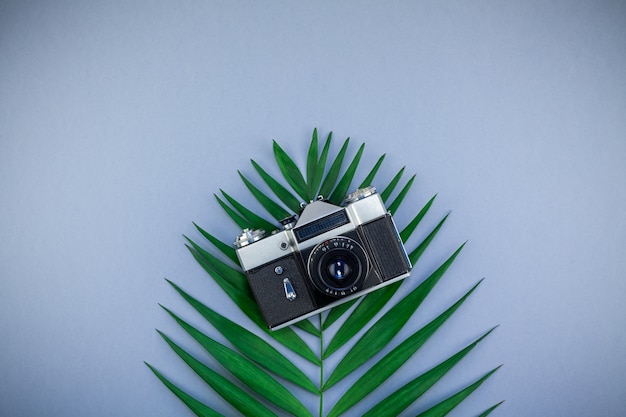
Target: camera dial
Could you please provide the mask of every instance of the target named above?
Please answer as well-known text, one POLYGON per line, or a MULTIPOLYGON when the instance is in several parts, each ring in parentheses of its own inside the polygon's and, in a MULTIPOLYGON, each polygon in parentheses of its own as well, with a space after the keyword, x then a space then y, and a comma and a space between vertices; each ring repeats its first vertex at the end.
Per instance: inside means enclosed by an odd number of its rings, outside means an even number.
POLYGON ((344 200, 344 204, 349 204, 370 196, 376 193, 376 188, 373 186, 369 186, 364 188, 358 189, 346 196, 344 200))
POLYGON ((253 229, 255 230, 248 229, 244 229, 242 233, 236 240, 234 243, 237 248, 241 248, 250 244, 258 241, 262 239, 265 235, 265 231, 260 229, 253 229))
POLYGON ((297 220, 297 216, 295 214, 293 215, 288 217, 279 221, 282 226, 284 230, 288 230, 292 229, 295 225, 297 220))
POLYGON ((365 278, 368 272, 368 260, 364 249, 355 241, 347 237, 339 236, 325 241, 317 245, 310 254, 308 262, 309 275, 313 283, 318 290, 333 297, 342 297, 353 293, 361 289, 365 278))

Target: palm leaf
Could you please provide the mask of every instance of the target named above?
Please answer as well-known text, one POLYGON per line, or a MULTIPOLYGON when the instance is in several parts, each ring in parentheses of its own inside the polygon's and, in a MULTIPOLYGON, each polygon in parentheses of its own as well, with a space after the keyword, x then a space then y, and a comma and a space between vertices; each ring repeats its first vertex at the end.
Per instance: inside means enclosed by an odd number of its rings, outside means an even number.
POLYGON ((148 367, 167 388, 171 391, 199 417, 224 417, 224 416, 205 405, 182 390, 166 378, 152 366, 146 362, 144 362, 148 367))
MULTIPOLYGON (((320 360, 306 343, 290 328, 286 328, 276 332, 268 332, 274 339, 301 356, 315 364, 319 364, 320 360)), ((239 297, 234 300, 242 311, 258 326, 265 329, 265 325, 254 300, 240 294, 235 294, 239 297)), ((205 306, 197 300, 187 294, 178 287, 175 289, 197 310, 202 314, 205 310, 205 306)), ((222 281, 222 288, 228 293, 232 290, 228 283, 224 284, 222 281)))
POLYGON ((321 182, 325 171, 326 163, 330 147, 332 136, 332 132, 330 132, 328 136, 318 161, 317 162, 317 166, 314 174, 309 184, 310 192, 310 201, 317 197, 321 182))
POLYGON ((292 212, 297 213, 300 208, 300 203, 297 198, 292 195, 286 188, 272 177, 258 164, 253 160, 251 160, 252 165, 260 176, 265 182, 272 191, 292 212))
POLYGON ((332 190, 335 185, 340 172, 341 168, 349 143, 349 137, 344 142, 342 147, 338 153, 323 181, 320 189, 319 194, 325 197, 329 196, 332 190))
POLYGON ((314 384, 306 377, 302 371, 282 355, 271 345, 253 333, 215 312, 186 293, 173 283, 168 281, 185 299, 234 346, 242 353, 249 358, 267 369, 273 373, 282 377, 305 389, 315 393, 318 391, 314 384))
POLYGON ((193 223, 197 230, 208 240, 221 252, 234 262, 237 266, 239 263, 234 247, 223 242, 213 236, 195 223, 193 223))
POLYGON ((276 161, 285 179, 302 199, 307 200, 308 198, 306 182, 297 166, 285 151, 280 147, 275 140, 273 143, 276 161))
POLYGON ((306 165, 307 173, 306 182, 308 191, 307 198, 310 200, 314 198, 313 194, 317 191, 312 189, 315 181, 316 174, 318 170, 318 141, 317 128, 315 128, 312 135, 312 139, 309 148, 307 159, 307 167, 306 165))
MULTIPOLYGON (((345 321, 335 335, 324 353, 325 359, 342 346, 348 341, 361 329, 382 309, 397 290, 403 281, 400 281, 364 296, 362 300, 351 315, 345 321)), ((425 250, 432 241, 440 229, 445 219, 445 217, 439 224, 409 256, 413 264, 425 250)))
POLYGON ((429 200, 426 204, 418 213, 410 223, 400 232, 400 236, 403 242, 407 242, 409 238, 428 211, 432 205, 436 197, 436 195, 429 200))
POLYGON ((163 338, 179 357, 210 386, 223 398, 244 415, 263 416, 271 417, 276 415, 252 396, 195 358, 175 343, 163 333, 159 332, 163 338))
POLYGON ((403 174, 406 167, 402 167, 399 171, 385 188, 381 194, 381 196, 382 200, 386 202, 397 185, 403 174))
POLYGON ((242 293, 252 297, 252 295, 245 276, 241 271, 228 265, 184 235, 183 236, 189 244, 187 247, 197 259, 200 264, 211 274, 217 274, 217 278, 213 277, 219 282, 226 282, 242 293))
MULTIPOLYGON (((341 325, 347 329, 340 329, 335 337, 337 341, 333 340, 327 349, 331 352, 325 354, 327 355, 334 350, 344 344, 339 342, 342 338, 350 338, 363 327, 355 323, 354 325, 347 324, 341 325), (345 332, 350 332, 352 335, 341 335, 345 332)), ((435 197, 433 197, 420 211, 410 224, 405 228, 401 234, 401 241, 406 242, 429 209, 432 204, 435 197)), ((335 307, 330 311, 324 323, 323 329, 327 329, 349 309, 358 300, 354 300, 335 307)), ((414 258, 419 258, 419 256, 428 246, 443 224, 444 219, 438 227, 430 233, 429 238, 425 239, 416 250, 420 253, 414 255, 414 258)), ((395 291, 392 284, 391 288, 385 288, 365 296, 364 300, 371 298, 389 298, 386 294, 374 295, 381 291, 388 292, 392 295, 395 291)), ((359 307, 364 313, 373 317, 371 306, 359 307)), ((356 309, 349 319, 356 320, 362 313, 356 309)), ((362 320, 363 324, 370 320, 362 320)), ((379 160, 381 163, 384 155, 379 160)), ((380 311, 379 307, 376 312, 380 311)), ((363 182, 368 184, 370 182, 363 182)))
POLYGON ((332 308, 329 312, 326 318, 323 323, 322 330, 326 330, 356 303, 360 301, 359 299, 354 299, 332 308))
MULTIPOLYGON (((215 341, 192 326, 188 323, 181 319, 167 308, 163 307, 178 324, 226 369, 234 376, 255 392, 278 407, 296 416, 311 416, 311 414, 294 395, 272 377, 265 372, 258 366, 244 356, 229 348, 215 341)), ((163 332, 159 332, 164 338, 163 332)))
POLYGON ((278 204, 271 199, 264 193, 251 183, 242 173, 238 171, 240 177, 246 186, 250 191, 253 195, 268 212, 277 220, 281 220, 290 216, 290 213, 278 204))
POLYGON ((245 286, 245 276, 239 272, 235 271, 231 271, 228 273, 222 272, 218 269, 219 261, 215 258, 211 259, 209 253, 188 239, 191 244, 186 246, 192 255, 203 268, 210 275, 241 310, 252 320, 257 323, 261 323, 260 314, 257 306, 253 299, 249 286, 245 286))
POLYGON ((355 173, 364 150, 365 144, 362 144, 358 150, 356 155, 344 174, 329 198, 329 202, 333 204, 339 205, 343 200, 347 193, 355 173))
POLYGON ((366 177, 359 186, 358 188, 363 188, 372 185, 374 179, 383 161, 387 154, 383 154, 377 161, 373 168, 371 170, 366 177))
MULTIPOLYGON (((472 393, 485 381, 501 367, 497 367, 490 371, 482 377, 472 384, 464 389, 420 414, 416 417, 442 417, 446 415, 472 393)), ((487 415, 496 407, 502 403, 499 403, 482 415, 487 415)))
POLYGON ((294 326, 299 328, 304 331, 311 334, 312 335, 318 337, 320 337, 321 333, 320 329, 319 329, 309 320, 304 320, 294 324, 294 326))
POLYGON ((314 200, 315 198, 324 172, 326 159, 329 150, 331 134, 330 133, 321 156, 318 155, 318 142, 317 129, 314 129, 307 158, 307 176, 306 180, 307 190, 307 200, 314 200))
MULTIPOLYGON (((494 329, 492 329, 475 341, 447 359, 423 374, 409 382, 379 403, 363 416, 387 416, 391 417, 396 416, 415 401, 437 382, 454 366, 464 357, 482 340, 494 329)), ((460 402, 458 394, 450 398, 420 415, 445 415, 460 402), (444 409, 445 413, 439 414, 444 409)), ((465 389, 461 391, 464 399, 467 396, 491 374, 488 374, 482 378, 478 384, 473 384, 470 390, 465 389)))
POLYGON ((413 183, 416 176, 417 175, 413 175, 406 184, 398 195, 390 205, 389 204, 388 211, 392 214, 396 212, 397 209, 400 205, 404 199, 406 195, 410 189, 413 183))
POLYGON ((214 196, 220 205, 224 210, 229 217, 235 222, 240 229, 245 229, 249 228, 254 229, 252 224, 233 209, 229 206, 214 193, 214 196))
POLYGON ((329 414, 329 417, 340 415, 377 388, 397 370, 441 327, 463 303, 476 288, 480 282, 473 287, 460 299, 440 315, 401 343, 388 354, 373 366, 352 385, 336 404, 329 414))
POLYGON ((323 389, 328 389, 363 364, 386 346, 405 324, 453 262, 463 247, 461 246, 436 270, 423 282, 382 316, 359 340, 339 363, 325 384, 323 389))
MULTIPOLYGON (((185 237, 191 246, 187 246, 194 257, 215 280, 242 310, 247 315, 254 321, 262 327, 265 326, 260 318, 258 309, 251 292, 245 276, 242 272, 229 266, 202 248, 190 239, 185 237)), ((295 324, 300 328, 318 337, 320 332, 309 321, 303 321, 295 324)), ((221 242, 212 240, 213 243, 224 244, 221 242)))
POLYGON ((236 200, 220 189, 221 193, 225 198, 244 219, 255 229, 262 229, 266 231, 266 232, 270 232, 276 228, 273 224, 248 209, 236 200))
POLYGON ((449 215, 445 215, 442 219, 436 226, 429 234, 414 250, 409 253, 409 258, 413 264, 416 264, 419 259, 429 245, 437 234, 447 219, 449 215))
MULTIPOLYGON (((260 336, 216 312, 167 279, 173 289, 206 320, 212 330, 203 332, 163 307, 184 332, 202 346, 232 378, 227 379, 214 369, 191 355, 163 333, 158 332, 173 351, 237 412, 246 415, 280 415, 311 416, 313 412, 305 407, 301 395, 318 395, 319 409, 314 413, 323 416, 324 393, 359 368, 362 376, 332 406, 328 416, 335 417, 345 413, 375 390, 382 390, 392 375, 403 370, 403 365, 454 314, 480 283, 476 284, 457 301, 423 327, 413 330, 411 336, 399 342, 393 342, 401 329, 412 324, 410 319, 457 257, 464 243, 413 290, 400 291, 402 280, 334 308, 318 320, 319 327, 309 320, 297 322, 298 332, 289 327, 271 333, 266 327, 233 248, 194 223, 196 230, 212 245, 209 249, 186 237, 187 247, 194 258, 245 315, 264 333, 260 336), (346 354, 337 359, 337 365, 327 379, 324 374, 324 362, 349 342, 354 342, 346 354), (324 350, 325 331, 343 316, 347 315, 324 350), (319 380, 315 384, 303 370, 318 367, 319 380), (386 347, 388 352, 367 369, 363 369, 366 363, 386 347), (293 362, 280 350, 284 348, 296 353, 293 362), (230 346, 217 342, 210 332, 220 335, 230 346), (312 337, 315 341, 317 353, 308 344, 312 337), (301 329, 309 334, 305 339, 298 334, 301 329), (373 319, 386 309, 385 313, 372 323, 373 319)), ((339 204, 351 189, 364 152, 364 143, 360 146, 341 176, 343 164, 347 156, 350 138, 344 141, 327 171, 326 166, 331 150, 332 132, 328 136, 320 153, 318 130, 314 129, 308 149, 305 170, 301 172, 293 158, 273 140, 274 158, 282 177, 274 178, 252 159, 254 170, 276 198, 270 197, 255 184, 255 180, 237 171, 246 188, 274 220, 280 220, 300 211, 301 205, 322 195, 332 203, 339 204)), ((432 385, 443 378, 462 358, 494 329, 389 395, 365 415, 395 415, 415 402, 432 385)), ((277 227, 238 199, 220 189, 221 197, 215 195, 218 204, 239 228, 262 228, 269 232, 277 227)), ((399 233, 412 263, 416 264, 442 228, 448 217, 444 216, 420 243, 411 246, 410 239, 432 207, 436 196, 433 196, 399 233)), ((494 372, 497 367, 472 384, 422 413, 423 417, 443 416, 460 403, 494 372)), ((198 416, 215 416, 219 414, 184 391, 146 363, 159 380, 198 416)), ((414 174, 403 186, 387 207, 392 214, 400 210, 416 179, 414 174)), ((381 198, 388 202, 401 180, 405 169, 403 167, 382 187, 381 198)), ((358 188, 372 185, 386 156, 382 154, 365 176, 358 188)), ((483 412, 479 417, 487 416, 502 403, 498 403, 483 412)))
POLYGON ((505 401, 502 401, 492 406, 483 412, 479 415, 476 417, 485 417, 487 416, 504 402, 505 401))
POLYGON ((330 342, 324 353, 323 358, 326 359, 346 343, 352 339, 386 304, 395 293, 401 284, 401 282, 397 282, 364 296, 361 301, 351 315, 346 319, 330 342))

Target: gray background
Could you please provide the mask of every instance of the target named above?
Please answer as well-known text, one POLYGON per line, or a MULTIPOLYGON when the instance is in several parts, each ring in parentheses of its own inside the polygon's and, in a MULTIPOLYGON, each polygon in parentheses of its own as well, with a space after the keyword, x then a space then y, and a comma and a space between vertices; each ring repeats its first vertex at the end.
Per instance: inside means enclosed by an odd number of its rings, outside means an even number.
MULTIPOLYGON (((435 192, 439 195, 427 222, 430 227, 450 210, 452 216, 415 271, 416 283, 466 239, 466 249, 413 321, 422 324, 483 277, 487 279, 458 314, 389 385, 395 387, 457 350, 495 324, 501 326, 407 415, 413 415, 502 362, 505 366, 452 415, 475 415, 499 400, 507 400, 494 416, 617 416, 626 406, 626 276, 626 186, 626 7, 623 1, 560 1, 228 2, 224 1, 144 2, 4 2, 0 6, 0 410, 1 416, 162 416, 191 414, 143 365, 145 359, 199 398, 228 414, 228 408, 198 382, 153 330, 161 328, 194 353, 202 353, 157 305, 161 302, 197 325, 204 325, 161 278, 170 278, 220 311, 245 322, 185 250, 182 233, 195 237, 192 220, 229 242, 238 230, 224 218, 212 195, 222 188, 245 201, 252 201, 235 173, 238 168, 253 178, 250 156, 272 170, 271 139, 276 138, 302 165, 313 126, 324 136, 333 130, 336 152, 342 139, 351 136, 351 154, 365 141, 364 167, 387 153, 380 180, 386 183, 401 166, 418 176, 398 222, 404 224, 435 192)), ((383 391, 376 391, 360 411, 383 398, 383 391)), ((306 405, 316 410, 316 399, 306 398, 306 405)))

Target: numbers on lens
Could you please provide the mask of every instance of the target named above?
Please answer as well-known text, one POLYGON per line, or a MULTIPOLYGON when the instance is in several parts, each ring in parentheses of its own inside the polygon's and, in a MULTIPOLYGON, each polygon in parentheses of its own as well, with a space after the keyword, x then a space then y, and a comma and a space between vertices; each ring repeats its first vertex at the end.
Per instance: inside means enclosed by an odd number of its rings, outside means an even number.
POLYGON ((347 237, 340 236, 322 242, 311 252, 308 264, 309 274, 316 287, 322 292, 335 297, 341 297, 358 291, 361 287, 368 270, 368 260, 364 250, 357 242, 347 237))

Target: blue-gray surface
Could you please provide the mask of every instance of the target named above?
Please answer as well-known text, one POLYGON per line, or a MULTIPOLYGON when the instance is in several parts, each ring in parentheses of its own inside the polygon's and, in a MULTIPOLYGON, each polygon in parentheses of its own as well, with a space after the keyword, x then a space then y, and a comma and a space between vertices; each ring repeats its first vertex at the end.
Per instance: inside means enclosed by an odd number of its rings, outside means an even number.
MULTIPOLYGON (((230 242, 237 228, 225 221, 212 195, 221 188, 246 201, 251 201, 235 170, 254 176, 250 156, 270 168, 272 137, 302 163, 313 126, 324 137, 331 129, 338 140, 351 136, 351 152, 366 141, 365 166, 386 151, 380 182, 387 182, 401 166, 418 175, 405 209, 396 216, 402 225, 436 192, 430 226, 451 209, 452 214, 437 241, 416 268, 416 282, 464 240, 470 242, 414 321, 425 322, 483 276, 487 279, 458 314, 389 384, 396 387, 455 351, 495 324, 502 325, 423 400, 406 411, 411 416, 500 363, 506 364, 452 415, 475 415, 493 403, 507 400, 494 416, 617 416, 626 407, 626 256, 626 7, 623 1, 558 1, 234 2, 213 1, 1 2, 0 12, 0 414, 4 416, 153 416, 192 415, 143 365, 145 359, 201 399, 228 415, 228 409, 189 372, 153 329, 157 326, 199 356, 201 352, 156 303, 167 305, 194 324, 205 325, 161 278, 168 277, 222 312, 245 322, 186 251, 181 233, 196 237, 193 220, 230 242)), ((383 397, 381 389, 357 407, 361 412, 383 397)), ((315 411, 316 399, 305 396, 306 405, 315 411)), ((339 392, 328 393, 327 407, 339 392)), ((304 369, 317 378, 317 369, 304 369)))

